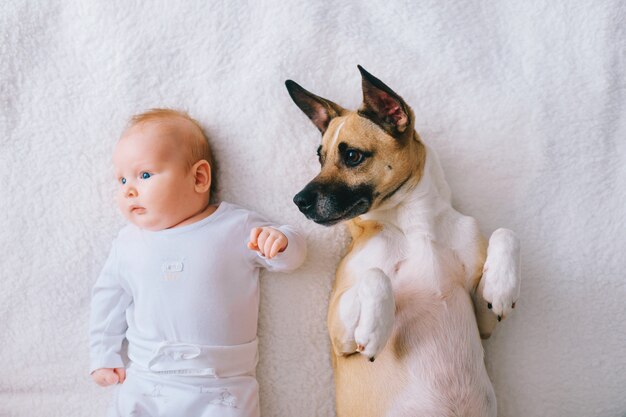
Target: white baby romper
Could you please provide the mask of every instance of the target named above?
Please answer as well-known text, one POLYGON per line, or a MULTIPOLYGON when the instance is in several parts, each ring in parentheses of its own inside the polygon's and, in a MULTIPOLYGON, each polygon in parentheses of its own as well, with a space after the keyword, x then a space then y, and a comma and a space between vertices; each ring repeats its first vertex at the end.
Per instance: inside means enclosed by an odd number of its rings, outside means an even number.
POLYGON ((259 417, 258 388, 255 373, 258 356, 256 337, 259 299, 258 274, 261 267, 274 271, 289 271, 298 267, 305 257, 306 245, 302 236, 289 226, 276 227, 288 237, 288 248, 269 261, 246 247, 252 227, 271 225, 257 214, 223 201, 214 213, 201 221, 185 226, 153 232, 130 225, 122 229, 115 241, 104 268, 93 290, 90 326, 91 369, 123 367, 122 344, 125 337, 128 341, 127 380, 116 387, 115 401, 109 412, 109 416, 218 417, 259 417))

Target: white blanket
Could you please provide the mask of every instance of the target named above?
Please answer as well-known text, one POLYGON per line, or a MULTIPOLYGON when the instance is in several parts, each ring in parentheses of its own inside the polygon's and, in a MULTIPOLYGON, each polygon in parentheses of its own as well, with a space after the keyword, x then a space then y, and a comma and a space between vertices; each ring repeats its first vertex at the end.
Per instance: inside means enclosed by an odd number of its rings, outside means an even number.
POLYGON ((458 210, 478 218, 486 235, 502 225, 517 231, 523 244, 523 293, 513 316, 505 320, 485 346, 487 367, 494 381, 500 417, 624 416, 626 412, 626 339, 625 332, 626 208, 626 11, 623 1, 397 1, 389 0, 329 2, 243 1, 99 1, 49 2, 8 1, 0 9, 0 301, 0 416, 102 416, 112 390, 95 386, 88 374, 87 328, 90 292, 113 238, 124 222, 114 206, 110 151, 129 116, 155 106, 186 109, 208 130, 218 161, 219 198, 254 209, 277 221, 295 224, 308 234, 309 256, 303 268, 289 275, 264 273, 262 280, 259 376, 263 416, 334 417, 334 391, 325 316, 335 268, 348 241, 344 227, 325 228, 306 221, 290 199, 316 174, 319 133, 289 98, 283 82, 290 77, 313 92, 352 109, 358 107, 361 97, 358 63, 388 84, 414 108, 421 137, 439 152, 458 210))

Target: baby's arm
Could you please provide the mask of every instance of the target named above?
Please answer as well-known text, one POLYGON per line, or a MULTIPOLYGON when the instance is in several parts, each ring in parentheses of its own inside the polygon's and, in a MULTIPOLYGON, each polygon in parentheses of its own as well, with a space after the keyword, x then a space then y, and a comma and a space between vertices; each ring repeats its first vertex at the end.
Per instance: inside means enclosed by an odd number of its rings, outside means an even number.
POLYGON ((285 225, 281 226, 272 225, 256 213, 250 213, 246 226, 249 234, 248 248, 257 252, 256 263, 272 271, 288 272, 297 269, 303 262, 306 256, 306 241, 303 235, 293 227, 285 225))
POLYGON ((119 383, 123 383, 125 379, 126 374, 124 368, 101 368, 94 371, 91 375, 94 381, 99 385, 105 387, 114 384, 119 383))
POLYGON ((91 360, 90 371, 95 382, 103 386, 125 381, 125 376, 124 364, 121 355, 121 348, 127 327, 125 313, 132 300, 129 293, 122 287, 119 280, 117 250, 114 242, 112 250, 98 279, 92 291, 92 298, 90 324, 90 354, 91 360))
POLYGON ((256 227, 251 230, 250 236, 250 240, 248 243, 248 248, 256 251, 268 259, 272 258, 285 250, 288 244, 288 238, 280 231, 272 227, 267 226, 265 227, 256 227))

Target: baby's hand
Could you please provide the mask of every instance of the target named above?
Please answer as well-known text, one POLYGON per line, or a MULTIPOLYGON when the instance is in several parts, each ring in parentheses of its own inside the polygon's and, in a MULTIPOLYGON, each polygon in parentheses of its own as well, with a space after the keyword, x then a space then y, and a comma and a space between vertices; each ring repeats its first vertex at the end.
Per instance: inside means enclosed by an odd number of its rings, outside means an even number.
POLYGON ((118 383, 123 383, 125 379, 126 374, 124 368, 101 368, 94 371, 91 375, 94 381, 99 385, 104 387, 118 383))
POLYGON ((262 255, 269 259, 273 258, 277 254, 285 250, 288 244, 288 239, 283 233, 271 227, 257 227, 252 229, 250 235, 250 240, 247 245, 249 249, 258 251, 262 255))

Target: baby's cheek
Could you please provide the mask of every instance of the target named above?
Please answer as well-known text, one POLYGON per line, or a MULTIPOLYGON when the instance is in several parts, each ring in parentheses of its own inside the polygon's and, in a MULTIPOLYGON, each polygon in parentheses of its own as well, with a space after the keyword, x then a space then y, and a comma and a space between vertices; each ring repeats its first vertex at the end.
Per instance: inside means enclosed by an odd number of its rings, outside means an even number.
POLYGON ((117 197, 116 200, 117 205, 118 209, 123 216, 127 219, 130 219, 130 214, 127 206, 124 202, 124 201, 121 197, 117 197))

